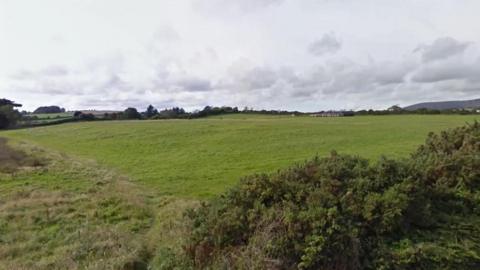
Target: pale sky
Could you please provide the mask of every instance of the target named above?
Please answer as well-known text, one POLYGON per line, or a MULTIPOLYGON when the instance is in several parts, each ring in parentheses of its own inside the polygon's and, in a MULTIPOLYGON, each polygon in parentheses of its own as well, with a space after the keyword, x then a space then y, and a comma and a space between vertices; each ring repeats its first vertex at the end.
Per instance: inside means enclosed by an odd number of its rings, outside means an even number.
POLYGON ((149 103, 159 108, 179 106, 188 110, 199 109, 207 105, 312 111, 335 109, 384 108, 397 104, 402 105, 427 101, 480 98, 480 1, 474 0, 169 0, 0 0, 0 96, 24 104, 25 109, 32 110, 41 105, 59 105, 68 109, 123 109, 131 105, 143 110, 149 103))

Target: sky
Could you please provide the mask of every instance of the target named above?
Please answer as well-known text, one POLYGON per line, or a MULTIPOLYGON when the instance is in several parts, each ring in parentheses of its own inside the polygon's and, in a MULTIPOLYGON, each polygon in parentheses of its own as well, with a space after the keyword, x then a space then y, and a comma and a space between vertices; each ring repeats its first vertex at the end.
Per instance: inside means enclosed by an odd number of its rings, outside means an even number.
POLYGON ((120 110, 132 106, 142 110, 151 104, 160 109, 179 106, 189 110, 200 109, 207 105, 308 111, 335 110, 381 109, 396 105, 404 106, 419 102, 480 98, 480 0, 194 0, 0 0, 0 96, 23 104, 26 111, 45 105, 59 105, 69 110, 90 109, 120 110))

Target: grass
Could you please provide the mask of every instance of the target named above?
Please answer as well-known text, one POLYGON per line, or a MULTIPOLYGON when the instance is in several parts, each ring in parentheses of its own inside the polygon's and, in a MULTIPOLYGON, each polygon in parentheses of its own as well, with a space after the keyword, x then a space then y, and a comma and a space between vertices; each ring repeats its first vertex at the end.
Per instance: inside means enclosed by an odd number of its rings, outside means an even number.
POLYGON ((8 153, 16 152, 41 159, 43 165, 34 167, 22 166, 15 169, 0 170, 0 269, 141 269, 145 269, 146 265, 157 256, 157 249, 178 251, 180 246, 181 214, 186 207, 193 206, 193 202, 165 197, 158 197, 154 193, 131 182, 127 177, 103 168, 94 162, 72 158, 54 151, 46 151, 30 144, 16 143, 8 147, 8 153))
POLYGON ((162 195, 171 195, 192 198, 205 198, 221 192, 238 181, 240 177, 254 173, 270 172, 310 158, 315 155, 326 156, 332 149, 342 153, 356 154, 374 159, 382 155, 393 157, 405 157, 422 143, 429 131, 439 131, 474 121, 476 116, 427 116, 421 115, 336 118, 288 117, 235 115, 197 120, 135 121, 115 121, 65 124, 56 126, 11 131, 0 133, 0 135, 11 139, 27 141, 72 155, 88 159, 93 159, 159 191, 162 195))
POLYGON ((315 155, 327 155, 332 148, 344 153, 358 154, 375 159, 382 154, 403 158, 423 142, 428 132, 442 130, 474 121, 476 116, 392 116, 337 118, 324 118, 246 115, 232 115, 193 120, 135 121, 114 121, 77 123, 2 132, 0 136, 8 139, 8 146, 3 139, 1 151, 5 160, 11 160, 7 170, 0 172, 0 269, 133 269, 134 265, 148 263, 160 269, 162 265, 176 264, 168 261, 171 255, 179 252, 183 242, 182 210, 197 204, 198 199, 218 194, 238 181, 240 177, 257 172, 270 172, 310 158, 315 155))

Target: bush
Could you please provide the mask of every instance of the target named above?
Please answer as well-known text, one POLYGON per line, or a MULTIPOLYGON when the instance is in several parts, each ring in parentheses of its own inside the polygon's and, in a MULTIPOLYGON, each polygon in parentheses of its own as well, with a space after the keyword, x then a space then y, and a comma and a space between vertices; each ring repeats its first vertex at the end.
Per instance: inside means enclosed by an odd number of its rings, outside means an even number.
POLYGON ((363 158, 333 153, 328 158, 315 158, 302 165, 270 175, 256 175, 243 179, 240 184, 224 195, 186 213, 190 223, 189 243, 185 248, 186 254, 198 268, 283 269, 479 269, 480 265, 480 131, 480 124, 475 124, 442 133, 438 135, 430 134, 426 142, 407 160, 393 160, 382 157, 375 165, 363 158))

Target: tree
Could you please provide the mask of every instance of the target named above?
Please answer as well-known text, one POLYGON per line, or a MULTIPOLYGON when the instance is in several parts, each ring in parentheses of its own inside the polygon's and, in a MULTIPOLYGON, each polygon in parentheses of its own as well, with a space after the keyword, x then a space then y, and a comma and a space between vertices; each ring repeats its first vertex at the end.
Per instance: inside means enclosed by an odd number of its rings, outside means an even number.
POLYGON ((188 115, 183 108, 178 107, 174 107, 170 109, 165 109, 159 112, 158 118, 162 119, 179 118, 183 118, 187 116, 189 116, 188 115))
POLYGON ((22 105, 20 104, 18 104, 10 100, 6 99, 0 99, 0 107, 4 106, 9 105, 13 107, 22 107, 22 105))
POLYGON ((150 118, 158 114, 158 110, 151 105, 150 104, 147 108, 147 109, 144 113, 144 115, 148 118, 150 118))
POLYGON ((10 122, 6 115, 4 115, 1 111, 0 114, 0 129, 4 129, 8 127, 10 124, 10 122))
POLYGON ((140 119, 141 117, 140 113, 138 112, 136 108, 127 108, 124 112, 123 116, 124 116, 125 119, 140 119))
POLYGON ((75 111, 73 116, 75 117, 73 118, 80 118, 80 117, 82 114, 82 112, 80 111, 75 111))
POLYGON ((400 107, 401 106, 395 105, 390 107, 386 110, 388 111, 393 112, 400 112, 404 110, 400 107))
POLYGON ((95 117, 96 116, 91 113, 84 113, 80 111, 75 111, 74 115, 73 115, 75 119, 79 120, 88 121, 92 121, 96 119, 95 117))
POLYGON ((0 99, 0 129, 3 129, 14 126, 21 117, 21 114, 14 108, 17 107, 21 107, 22 105, 7 99, 0 99))

